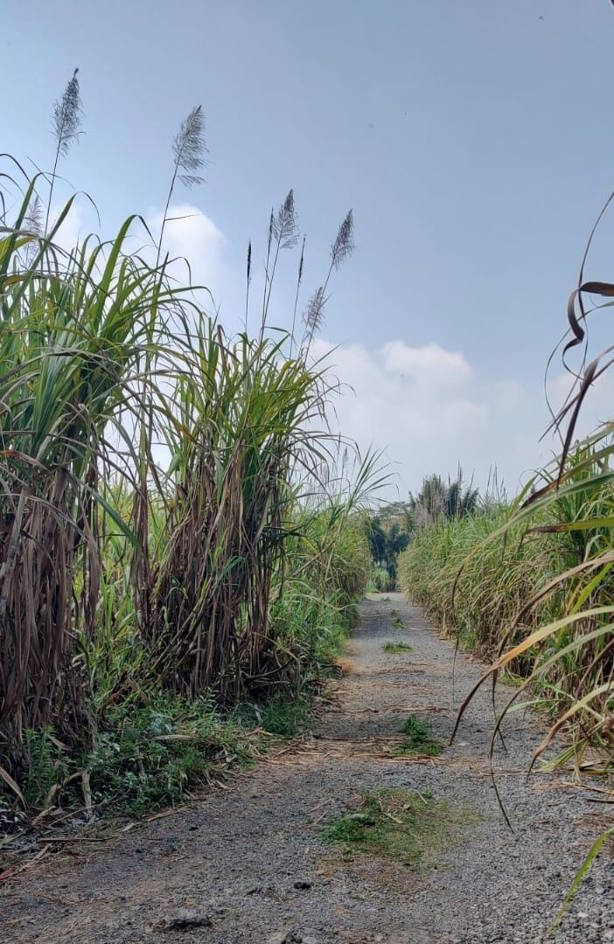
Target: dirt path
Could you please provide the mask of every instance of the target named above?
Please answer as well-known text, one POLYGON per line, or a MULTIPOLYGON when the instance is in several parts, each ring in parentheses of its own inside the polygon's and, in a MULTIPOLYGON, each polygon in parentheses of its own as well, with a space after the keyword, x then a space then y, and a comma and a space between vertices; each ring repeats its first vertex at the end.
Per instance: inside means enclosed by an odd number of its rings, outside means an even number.
MULTIPOLYGON (((295 752, 269 759, 226 791, 216 791, 199 804, 99 846, 78 846, 74 857, 65 856, 20 877, 0 897, 0 939, 7 944, 40 941, 50 944, 166 944, 170 942, 338 944, 435 944, 538 941, 591 840, 598 832, 605 807, 587 803, 588 794, 569 788, 564 777, 539 775, 525 785, 525 763, 539 732, 535 719, 518 714, 506 735, 508 755, 497 757, 499 783, 516 831, 512 835, 499 815, 485 760, 492 715, 487 692, 471 707, 457 743, 438 757, 422 761, 387 756, 409 712, 428 717, 437 733, 448 736, 455 714, 450 695, 454 648, 428 628, 419 610, 394 593, 389 599, 373 598, 361 605, 361 622, 350 643, 351 672, 334 685, 339 704, 319 721, 314 736, 301 743, 295 752), (453 806, 476 813, 462 837, 440 854, 437 868, 417 874, 397 864, 359 857, 349 862, 320 840, 323 821, 346 810, 362 792, 385 788, 427 789, 453 806), (389 640, 407 641, 413 651, 390 655, 381 648, 389 640)), ((606 853, 597 863, 556 940, 584 944, 614 941, 614 865, 606 853)), ((455 672, 456 704, 477 677, 481 668, 459 655, 455 672)))

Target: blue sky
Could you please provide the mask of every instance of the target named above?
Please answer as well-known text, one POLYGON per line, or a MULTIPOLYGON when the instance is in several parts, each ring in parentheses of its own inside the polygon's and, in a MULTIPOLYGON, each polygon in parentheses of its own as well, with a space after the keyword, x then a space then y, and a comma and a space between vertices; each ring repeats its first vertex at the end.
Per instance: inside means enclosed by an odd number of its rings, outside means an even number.
MULTIPOLYGON (((49 168, 52 158, 49 112, 75 66, 79 66, 86 133, 61 169, 72 185, 93 195, 108 233, 130 211, 154 214, 163 202, 169 174, 170 143, 180 121, 195 103, 204 104, 210 159, 205 187, 177 194, 177 203, 199 209, 203 224, 181 234, 181 249, 194 248, 229 324, 236 324, 247 239, 254 239, 256 259, 261 261, 268 211, 294 186, 302 226, 308 237, 306 278, 315 288, 338 223, 350 206, 356 217, 356 252, 335 282, 321 347, 340 346, 332 356, 340 376, 357 390, 340 405, 340 421, 362 442, 388 448, 403 493, 430 471, 452 472, 459 460, 482 481, 495 462, 513 490, 520 474, 545 454, 536 441, 547 420, 540 384, 545 358, 564 325, 565 304, 592 220, 614 184, 613 82, 614 10, 607 0, 467 0, 309 1, 249 0, 152 2, 1 0, 0 52, 6 89, 1 149, 49 168)), ((608 279, 612 230, 606 226, 595 251, 593 276, 608 279)), ((296 262, 287 258, 282 275, 278 317, 284 318, 282 298, 296 262)), ((596 395, 594 417, 608 397, 596 395)))

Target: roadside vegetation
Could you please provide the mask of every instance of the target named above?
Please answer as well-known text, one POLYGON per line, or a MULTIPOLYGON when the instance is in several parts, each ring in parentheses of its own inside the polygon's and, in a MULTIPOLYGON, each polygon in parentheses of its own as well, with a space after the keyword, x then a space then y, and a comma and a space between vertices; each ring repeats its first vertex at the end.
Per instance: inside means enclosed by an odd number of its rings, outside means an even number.
MULTIPOLYGON (((462 705, 456 727, 479 685, 503 679, 513 683, 513 692, 495 720, 490 747, 491 758, 507 712, 527 704, 540 711, 548 721, 548 729, 530 761, 530 770, 539 762, 546 769, 568 768, 576 778, 596 775, 592 788, 600 802, 611 805, 614 770, 614 653, 612 568, 614 564, 614 473, 611 465, 613 445, 611 423, 536 476, 514 502, 482 502, 470 514, 438 519, 417 530, 399 561, 400 585, 409 596, 424 607, 431 619, 490 662, 490 667, 462 705)), ((614 833, 610 825, 593 841, 553 924, 559 924, 593 861, 614 833)))
POLYGON ((378 483, 373 456, 360 457, 351 443, 341 443, 328 431, 327 414, 338 388, 310 353, 311 341, 323 322, 329 282, 354 248, 351 210, 340 224, 321 283, 306 303, 302 301, 305 240, 301 240, 292 190, 270 218, 264 252, 264 283, 253 285, 252 244, 247 252, 245 323, 256 328, 231 337, 205 309, 203 288, 177 278, 181 267, 165 251, 164 235, 176 188, 199 186, 206 153, 203 109, 192 109, 173 142, 162 231, 150 233, 139 216, 129 216, 111 240, 91 234, 66 248, 61 227, 74 211, 75 196, 56 207, 58 174, 83 122, 77 71, 53 111, 53 173, 29 175, 18 161, 7 157, 0 183, 0 748, 0 819, 9 824, 22 817, 50 821, 67 807, 81 807, 87 819, 101 812, 141 812, 173 801, 223 767, 248 761, 262 746, 262 731, 289 735, 304 726, 309 699, 328 670, 369 577, 369 550, 361 509, 364 495, 378 483), (291 329, 270 329, 272 291, 282 259, 294 250, 297 276, 291 329))
POLYGON ((400 558, 401 585, 437 624, 458 635, 462 643, 492 661, 492 671, 517 683, 513 701, 529 701, 552 718, 552 727, 540 750, 542 754, 558 730, 564 729, 571 742, 558 756, 562 764, 573 758, 577 766, 612 766, 614 742, 612 728, 612 684, 613 656, 611 615, 614 611, 611 575, 613 552, 614 494, 608 460, 610 448, 609 434, 600 441, 580 446, 567 458, 565 470, 558 485, 558 465, 540 474, 513 503, 485 502, 470 514, 437 520, 415 532, 411 545, 400 558))
MULTIPOLYGON (((490 661, 490 666, 460 708, 456 729, 476 690, 488 680, 495 686, 502 677, 517 684, 494 723, 490 756, 507 713, 525 704, 539 708, 549 720, 548 729, 530 761, 530 770, 539 762, 547 769, 568 768, 578 777, 595 773, 600 779, 592 787, 606 806, 612 803, 612 779, 614 775, 614 508, 614 422, 604 422, 587 439, 575 440, 577 423, 584 402, 595 382, 613 365, 610 347, 590 359, 586 321, 599 309, 613 306, 614 284, 584 281, 584 268, 597 226, 614 198, 610 196, 589 239, 576 288, 567 303, 568 328, 548 363, 549 368, 559 348, 572 380, 570 392, 550 426, 560 437, 561 451, 550 466, 536 473, 512 502, 503 497, 480 501, 477 493, 450 514, 445 505, 415 521, 409 546, 399 557, 400 585, 435 621, 490 661), (573 349, 580 349, 580 365, 570 365, 573 349)), ((555 922, 560 921, 590 864, 614 832, 611 824, 593 843, 555 922)))

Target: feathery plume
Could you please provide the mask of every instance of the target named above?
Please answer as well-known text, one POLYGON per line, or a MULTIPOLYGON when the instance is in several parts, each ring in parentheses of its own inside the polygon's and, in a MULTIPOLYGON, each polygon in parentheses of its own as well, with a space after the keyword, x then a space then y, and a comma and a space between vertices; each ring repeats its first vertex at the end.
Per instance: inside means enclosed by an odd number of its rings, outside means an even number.
POLYGON ((22 229, 32 237, 31 241, 27 244, 24 257, 27 264, 33 259, 37 251, 37 240, 42 237, 44 223, 43 219, 44 213, 43 205, 40 197, 36 194, 29 206, 22 225, 22 229))
POLYGON ((275 276, 280 250, 293 248, 297 243, 299 236, 297 215, 295 209, 294 192, 291 188, 276 215, 272 209, 270 216, 265 271, 265 278, 260 335, 262 341, 266 325, 273 283, 275 276))
POLYGON ((251 239, 248 244, 246 274, 246 292, 245 315, 245 332, 247 333, 249 310, 249 297, 251 277, 252 251, 251 239))
POLYGON ((172 150, 174 158, 173 173, 168 192, 157 247, 156 268, 160 262, 165 231, 168 220, 168 214, 177 179, 188 187, 196 186, 204 182, 204 178, 196 172, 205 164, 204 154, 208 151, 205 140, 205 122, 202 106, 198 105, 193 108, 187 117, 181 124, 180 129, 173 141, 172 150))
POLYGON ((175 173, 184 185, 190 187, 203 183, 203 177, 197 173, 205 163, 204 155, 207 150, 205 139, 205 121, 202 106, 198 105, 192 109, 187 117, 182 123, 180 129, 173 142, 173 152, 175 159, 175 173))
POLYGON ((71 144, 78 136, 80 132, 81 121, 83 113, 81 104, 78 74, 80 69, 76 68, 71 79, 70 79, 62 96, 54 105, 52 122, 53 132, 57 143, 58 155, 65 156, 71 144))
POLYGON ((34 199, 30 205, 27 213, 24 219, 22 228, 30 234, 38 237, 42 235, 43 227, 43 207, 42 202, 39 196, 35 195, 34 199))
POLYGON ((304 261, 306 237, 303 236, 300 259, 299 262, 294 304, 292 326, 290 337, 290 355, 291 357, 295 340, 296 322, 300 290, 303 276, 304 261))
POLYGON ((327 299, 326 292, 333 270, 337 270, 345 259, 351 254, 354 248, 353 237, 353 212, 350 208, 339 227, 336 238, 331 247, 329 268, 324 282, 310 298, 304 316, 304 321, 306 326, 304 344, 306 351, 308 351, 314 336, 320 329, 324 322, 324 310, 327 299))
POLYGON ((276 216, 272 218, 272 234, 279 244, 281 248, 285 249, 292 248, 297 244, 298 238, 298 221, 295 209, 294 196, 294 192, 292 188, 288 193, 276 216))
POLYGON ((350 208, 338 230, 337 236, 331 248, 331 266, 337 270, 342 263, 352 252, 354 248, 353 237, 353 212, 350 208))
POLYGON ((56 148, 45 217, 44 232, 47 233, 58 164, 61 156, 66 156, 71 145, 81 132, 80 130, 83 113, 81 102, 78 75, 79 69, 75 68, 72 78, 69 81, 61 98, 53 106, 52 129, 56 142, 56 148))
POLYGON ((324 309, 326 302, 325 290, 324 286, 320 286, 313 294, 309 300, 305 312, 304 317, 308 338, 311 340, 316 332, 320 329, 324 321, 324 309))

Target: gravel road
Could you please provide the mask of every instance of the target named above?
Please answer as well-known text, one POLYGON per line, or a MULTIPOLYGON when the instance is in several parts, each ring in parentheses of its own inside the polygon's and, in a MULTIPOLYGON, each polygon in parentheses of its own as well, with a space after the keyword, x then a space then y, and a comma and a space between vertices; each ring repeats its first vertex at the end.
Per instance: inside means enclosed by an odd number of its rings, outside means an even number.
MULTIPOLYGON (((589 802, 596 795, 573 785, 568 774, 525 776, 527 761, 543 730, 536 716, 517 712, 505 729, 506 749, 496 755, 497 781, 515 832, 507 827, 499 811, 489 774, 487 755, 492 719, 489 690, 470 707, 455 745, 432 759, 390 756, 402 723, 410 712, 428 718, 437 734, 449 736, 458 703, 481 673, 482 665, 459 653, 451 686, 455 648, 427 625, 420 611, 398 594, 370 597, 361 606, 361 620, 349 643, 346 675, 332 685, 333 706, 319 718, 312 736, 297 741, 283 753, 275 752, 225 790, 216 789, 188 808, 100 844, 75 844, 67 854, 48 860, 11 882, 0 897, 0 939, 6 944, 150 944, 244 944, 375 944, 484 944, 540 942, 590 844, 603 828, 606 806, 589 802), (386 787, 431 791, 434 797, 471 814, 462 835, 441 852, 436 867, 417 874, 395 863, 368 857, 348 861, 321 840, 321 825, 353 804, 361 793, 386 787), (381 646, 389 640, 409 642, 413 651, 388 655, 381 646)), ((560 944, 603 944, 614 941, 614 863, 611 849, 604 850, 576 898, 567 919, 552 940, 560 944)))

